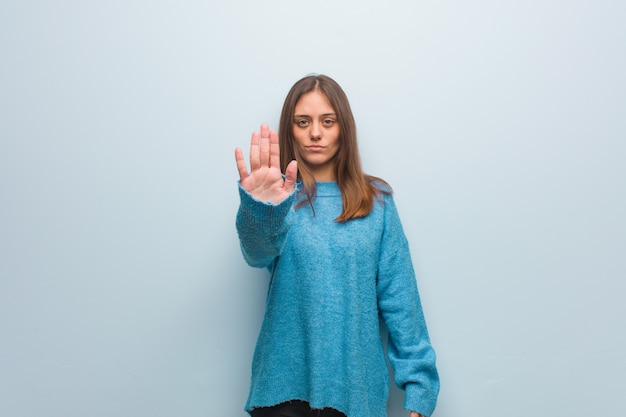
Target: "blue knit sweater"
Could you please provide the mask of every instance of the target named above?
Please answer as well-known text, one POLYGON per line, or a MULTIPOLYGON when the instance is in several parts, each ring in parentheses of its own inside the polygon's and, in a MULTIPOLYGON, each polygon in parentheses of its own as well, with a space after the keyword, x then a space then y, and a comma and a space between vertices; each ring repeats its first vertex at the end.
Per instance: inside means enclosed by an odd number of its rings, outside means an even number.
POLYGON ((318 183, 313 212, 308 204, 295 208, 303 193, 296 191, 279 204, 264 203, 255 199, 239 185, 241 201, 236 223, 244 258, 250 266, 268 268, 270 277, 265 314, 253 359, 251 384, 246 410, 278 404, 293 399, 308 401, 313 408, 333 407, 351 417, 385 417, 389 380, 380 331, 380 318, 389 329, 388 356, 394 371, 396 385, 405 390, 405 408, 429 416, 434 410, 439 389, 439 381, 435 363, 435 354, 430 343, 420 301, 408 245, 392 197, 384 195, 383 202, 376 201, 373 210, 367 217, 340 223, 333 220, 342 212, 341 194, 336 182, 318 183))

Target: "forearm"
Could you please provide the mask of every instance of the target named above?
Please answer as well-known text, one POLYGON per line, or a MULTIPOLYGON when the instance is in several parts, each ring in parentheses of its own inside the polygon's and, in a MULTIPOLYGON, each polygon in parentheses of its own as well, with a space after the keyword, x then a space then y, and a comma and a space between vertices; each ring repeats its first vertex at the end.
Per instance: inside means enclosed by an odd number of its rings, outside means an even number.
POLYGON ((439 387, 439 379, 436 367, 436 356, 430 342, 408 249, 404 247, 391 256, 381 260, 379 276, 379 308, 389 331, 388 356, 393 369, 396 384, 405 390, 405 408, 429 416, 435 408, 439 387))
POLYGON ((242 252, 246 261, 253 267, 266 267, 279 254, 290 227, 293 215, 293 193, 283 201, 277 204, 263 202, 256 199, 239 185, 239 190, 241 201, 236 220, 236 226, 240 241, 242 252))

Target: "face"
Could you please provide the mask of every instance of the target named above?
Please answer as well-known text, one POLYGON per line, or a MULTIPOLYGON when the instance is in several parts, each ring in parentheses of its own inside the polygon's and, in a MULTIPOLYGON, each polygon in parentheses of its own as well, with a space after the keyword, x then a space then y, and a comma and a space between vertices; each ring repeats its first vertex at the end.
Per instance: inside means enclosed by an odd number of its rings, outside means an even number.
POLYGON ((302 95, 295 106, 293 130, 293 135, 295 139, 295 145, 299 154, 318 182, 331 181, 335 180, 334 168, 335 164, 334 158, 339 148, 339 141, 340 129, 335 111, 323 94, 317 90, 302 95))

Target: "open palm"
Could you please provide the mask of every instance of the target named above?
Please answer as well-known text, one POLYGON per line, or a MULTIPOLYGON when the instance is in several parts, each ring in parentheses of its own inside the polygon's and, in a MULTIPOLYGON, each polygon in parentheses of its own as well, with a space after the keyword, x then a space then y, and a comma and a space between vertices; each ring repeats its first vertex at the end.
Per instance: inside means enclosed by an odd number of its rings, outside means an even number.
POLYGON ((235 151, 236 164, 239 173, 241 186, 255 198, 261 201, 277 204, 285 199, 293 192, 297 176, 297 166, 296 161, 291 161, 287 167, 284 179, 280 167, 280 158, 278 136, 276 131, 270 130, 267 124, 262 124, 260 132, 256 131, 252 134, 250 152, 250 172, 248 172, 242 150, 238 147, 235 151))

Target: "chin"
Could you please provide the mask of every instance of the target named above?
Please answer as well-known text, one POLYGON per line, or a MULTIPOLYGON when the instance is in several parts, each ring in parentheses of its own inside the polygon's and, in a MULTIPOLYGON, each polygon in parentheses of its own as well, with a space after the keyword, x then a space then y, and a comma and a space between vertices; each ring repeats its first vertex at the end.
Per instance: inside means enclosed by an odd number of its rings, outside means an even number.
POLYGON ((311 158, 305 159, 306 164, 310 167, 310 168, 315 169, 319 168, 329 163, 329 161, 325 159, 311 158))

